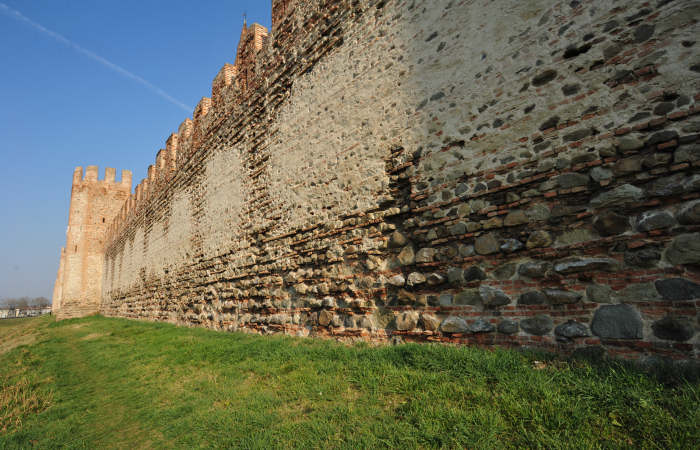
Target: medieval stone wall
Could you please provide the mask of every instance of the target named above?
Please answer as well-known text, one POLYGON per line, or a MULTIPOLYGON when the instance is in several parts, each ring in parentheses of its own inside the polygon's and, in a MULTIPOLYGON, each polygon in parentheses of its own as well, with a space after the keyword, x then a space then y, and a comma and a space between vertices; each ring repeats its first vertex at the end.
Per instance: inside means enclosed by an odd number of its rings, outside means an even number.
POLYGON ((225 65, 213 82, 212 99, 202 99, 191 120, 185 120, 110 228, 106 250, 102 299, 103 314, 225 329, 335 337, 345 339, 436 341, 481 345, 534 346, 567 352, 595 345, 614 355, 697 358, 700 341, 697 335, 700 292, 700 176, 698 44, 700 7, 692 0, 650 2, 465 0, 313 1, 273 1, 273 35, 255 26, 242 35, 236 65, 225 65))

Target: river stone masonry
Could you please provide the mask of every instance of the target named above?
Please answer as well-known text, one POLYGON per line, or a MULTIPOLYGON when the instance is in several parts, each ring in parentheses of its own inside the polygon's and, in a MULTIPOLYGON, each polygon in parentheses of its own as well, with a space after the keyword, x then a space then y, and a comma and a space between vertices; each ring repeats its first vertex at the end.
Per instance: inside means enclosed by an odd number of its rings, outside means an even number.
MULTIPOLYGON (((570 353, 596 346, 614 357, 698 359, 700 290, 700 51, 700 6, 696 1, 406 0, 274 0, 271 31, 257 24, 244 27, 234 64, 225 64, 214 80, 212 92, 166 141, 147 177, 125 201, 104 235, 102 278, 92 281, 102 289, 98 311, 107 315, 229 330, 382 342, 439 342, 481 346, 534 347, 570 353)), ((57 290, 71 279, 63 273, 57 281, 57 290)))

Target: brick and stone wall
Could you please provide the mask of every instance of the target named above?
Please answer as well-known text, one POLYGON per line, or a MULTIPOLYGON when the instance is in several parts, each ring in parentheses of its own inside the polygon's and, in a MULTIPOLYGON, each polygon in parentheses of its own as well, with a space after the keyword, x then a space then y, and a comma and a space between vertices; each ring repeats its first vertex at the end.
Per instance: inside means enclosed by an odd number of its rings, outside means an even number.
POLYGON ((487 346, 533 346, 566 352, 594 347, 621 357, 698 358, 700 289, 700 54, 698 44, 700 9, 696 1, 394 0, 274 1, 272 34, 253 25, 235 65, 225 65, 213 83, 213 91, 168 140, 165 152, 111 225, 106 248, 101 310, 103 314, 233 330, 333 337, 346 340, 446 342, 487 346))

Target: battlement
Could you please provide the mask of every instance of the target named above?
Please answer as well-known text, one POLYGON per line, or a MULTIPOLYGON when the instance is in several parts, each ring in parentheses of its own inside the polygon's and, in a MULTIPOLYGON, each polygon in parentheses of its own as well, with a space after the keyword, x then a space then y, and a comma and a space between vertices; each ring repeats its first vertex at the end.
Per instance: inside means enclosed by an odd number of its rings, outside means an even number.
POLYGON ((220 70, 212 82, 212 105, 216 108, 222 104, 223 91, 229 86, 234 85, 234 82, 237 75, 237 70, 236 66, 226 63, 220 70))
MULTIPOLYGON (((223 96, 231 96, 231 90, 240 93, 252 87, 251 82, 255 75, 255 63, 257 54, 262 50, 269 35, 267 28, 256 23, 250 25, 244 24, 236 53, 236 61, 234 65, 227 63, 219 70, 212 83, 212 96, 201 98, 193 111, 192 118, 186 118, 180 125, 176 133, 172 133, 166 141, 165 148, 158 151, 155 158, 155 163, 149 166, 147 177, 136 186, 134 193, 125 203, 110 225, 108 230, 107 243, 117 237, 129 219, 130 215, 137 214, 154 197, 164 188, 175 173, 201 144, 209 129, 214 122, 213 111, 221 109, 221 116, 225 116, 228 112, 224 106, 223 96)), ((97 181, 97 167, 91 166, 86 169, 87 174, 85 178, 93 181, 97 181)), ((82 180, 82 168, 77 168, 73 180, 82 180)), ((106 177, 107 183, 112 178, 109 171, 106 177)), ((131 172, 127 175, 131 186, 131 172)))
POLYGON ((116 181, 116 168, 105 168, 105 175, 103 179, 99 179, 99 166, 87 166, 84 173, 82 166, 79 166, 74 169, 73 180, 73 185, 80 185, 92 183, 102 183, 108 185, 113 185, 122 188, 128 187, 130 191, 132 184, 132 172, 126 169, 121 171, 121 178, 119 182, 116 181))
POLYGON ((193 115, 195 121, 200 120, 207 115, 211 106, 211 99, 207 97, 202 97, 200 101, 197 105, 194 110, 193 115))

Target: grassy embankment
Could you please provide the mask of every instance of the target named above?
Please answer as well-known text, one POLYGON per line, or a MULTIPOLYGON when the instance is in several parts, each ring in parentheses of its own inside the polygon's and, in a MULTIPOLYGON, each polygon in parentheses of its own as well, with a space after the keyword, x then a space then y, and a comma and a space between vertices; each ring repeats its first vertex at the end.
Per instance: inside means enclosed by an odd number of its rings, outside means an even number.
POLYGON ((47 318, 0 321, 0 447, 59 446, 91 448, 196 447, 235 447, 258 448, 283 447, 465 447, 492 448, 515 447, 579 448, 600 447, 697 448, 700 437, 699 387, 698 381, 669 384, 618 363, 595 364, 550 360, 542 355, 441 346, 408 345, 391 347, 345 346, 333 342, 275 336, 264 337, 98 317, 56 323, 47 318))

